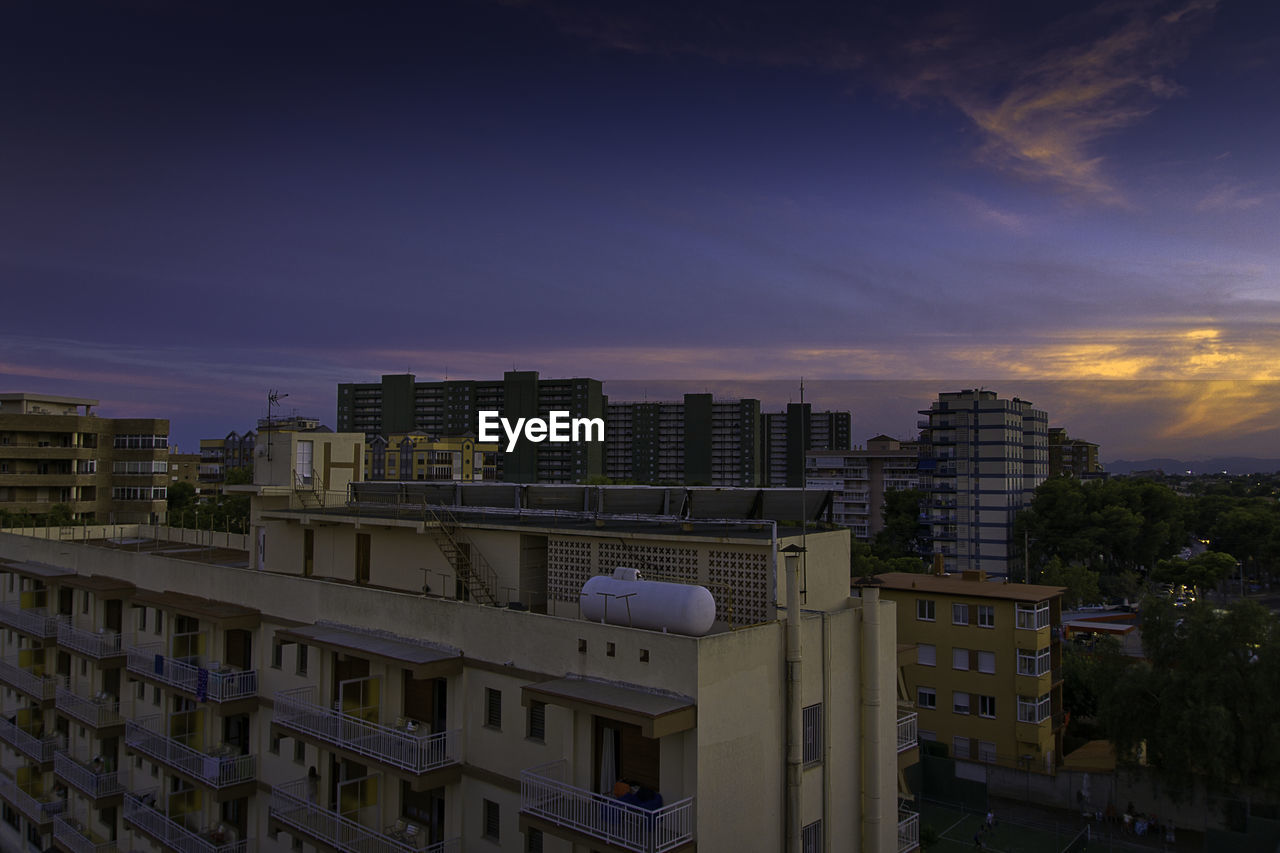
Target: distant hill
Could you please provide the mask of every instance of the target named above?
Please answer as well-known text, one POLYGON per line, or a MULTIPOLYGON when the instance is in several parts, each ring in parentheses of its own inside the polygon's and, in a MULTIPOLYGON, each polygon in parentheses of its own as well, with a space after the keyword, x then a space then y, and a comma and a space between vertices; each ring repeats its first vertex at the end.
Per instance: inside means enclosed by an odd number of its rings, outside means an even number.
POLYGON ((1181 460, 1170 458, 1157 458, 1141 460, 1117 460, 1103 463, 1105 470, 1113 474, 1121 474, 1158 469, 1162 470, 1167 474, 1176 474, 1190 471, 1196 474, 1203 474, 1224 472, 1235 475, 1259 473, 1271 473, 1280 471, 1280 459, 1272 458, 1232 457, 1216 457, 1202 460, 1181 460))

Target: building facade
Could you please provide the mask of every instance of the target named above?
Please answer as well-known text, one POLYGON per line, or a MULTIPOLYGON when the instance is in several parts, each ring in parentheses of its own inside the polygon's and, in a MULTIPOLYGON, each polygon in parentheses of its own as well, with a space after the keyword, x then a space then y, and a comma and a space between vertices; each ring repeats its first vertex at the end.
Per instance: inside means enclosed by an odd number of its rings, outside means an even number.
POLYGON ((252 534, 213 538, 205 550, 156 538, 157 529, 104 530, 76 543, 0 533, 0 608, 3 697, 0 845, 13 850, 25 842, 71 850, 266 851, 622 851, 768 849, 907 851, 917 848, 917 818, 899 804, 899 765, 915 752, 914 715, 895 706, 895 608, 874 589, 849 597, 847 532, 810 532, 804 556, 779 557, 800 538, 781 534, 770 516, 805 510, 795 494, 546 486, 372 483, 350 490, 351 502, 326 503, 310 490, 320 480, 336 488, 360 477, 363 435, 291 432, 254 469, 252 534), (584 581, 631 566, 686 591, 694 582, 715 593, 714 624, 704 632, 638 627, 643 601, 616 607, 601 620, 582 618, 584 581), (733 523, 728 514, 742 504, 765 511, 733 523), (538 508, 565 503, 590 508, 577 514, 538 508))
POLYGON ((1098 457, 1099 445, 1079 439, 1070 438, 1063 427, 1048 429, 1048 476, 1066 475, 1082 479, 1094 479, 1106 476, 1098 457))
POLYGON ((479 443, 472 437, 435 438, 422 433, 412 433, 406 435, 378 436, 365 442, 365 469, 368 480, 487 482, 498 481, 499 446, 495 444, 479 443))
POLYGON ((850 527, 853 537, 869 543, 884 526, 883 513, 885 492, 920 488, 919 461, 919 444, 880 435, 868 440, 865 446, 839 453, 812 450, 806 457, 808 488, 831 491, 833 495, 833 522, 850 527))
POLYGON ((252 471, 258 433, 252 429, 242 434, 232 431, 222 438, 214 439, 200 439, 200 463, 198 471, 199 491, 203 494, 217 494, 221 492, 231 471, 252 471))
POLYGON ((946 576, 893 573, 879 575, 883 598, 897 602, 899 643, 915 645, 914 655, 903 667, 905 683, 918 711, 919 738, 943 743, 952 757, 1051 774, 1062 757, 1063 710, 1061 605, 1062 587, 987 582, 981 571, 946 576))
POLYGON ((19 393, 0 394, 0 510, 16 521, 48 514, 61 504, 75 521, 122 522, 153 521, 165 512, 168 481, 168 419, 104 418, 91 414, 98 400, 19 393))
POLYGON ((813 412, 810 403, 790 403, 783 413, 765 413, 762 417, 762 447, 764 456, 762 466, 766 474, 766 485, 778 487, 800 487, 806 475, 806 453, 815 450, 849 450, 851 446, 850 428, 851 416, 849 412, 813 412))
POLYGON ((760 403, 754 399, 715 400, 711 394, 686 394, 680 402, 609 402, 606 423, 607 475, 614 480, 644 483, 754 487, 763 485, 763 460, 760 403))
POLYGON ((1048 475, 1048 415, 1025 400, 1000 398, 993 390, 969 390, 940 394, 929 410, 922 410, 920 470, 923 488, 929 492, 928 516, 933 553, 942 555, 947 571, 983 570, 990 574, 1008 573, 1015 559, 1015 547, 1011 539, 1015 514, 1030 504, 1035 489, 1048 475))

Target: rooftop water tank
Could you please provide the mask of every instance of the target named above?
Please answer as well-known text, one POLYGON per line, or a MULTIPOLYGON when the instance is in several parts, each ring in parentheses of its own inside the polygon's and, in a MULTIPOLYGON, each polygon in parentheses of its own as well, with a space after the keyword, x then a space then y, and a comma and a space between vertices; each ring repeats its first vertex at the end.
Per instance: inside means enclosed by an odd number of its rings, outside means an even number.
POLYGON ((583 617, 591 621, 698 636, 707 634, 715 622, 715 601, 709 590, 702 586, 644 580, 635 568, 617 567, 611 576, 601 575, 590 578, 581 589, 580 604, 583 617))

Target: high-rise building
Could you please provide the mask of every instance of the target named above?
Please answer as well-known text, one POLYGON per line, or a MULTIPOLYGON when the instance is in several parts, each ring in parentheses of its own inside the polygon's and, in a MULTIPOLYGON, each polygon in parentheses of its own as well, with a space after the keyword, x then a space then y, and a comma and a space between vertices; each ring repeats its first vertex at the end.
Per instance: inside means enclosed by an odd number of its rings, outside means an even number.
POLYGON ((606 422, 607 474, 611 479, 647 483, 676 483, 733 487, 754 487, 762 484, 762 459, 760 405, 757 399, 715 400, 710 393, 688 394, 680 402, 609 402, 606 422))
POLYGON ((850 527, 854 538, 870 542, 883 527, 883 509, 885 492, 920 488, 919 463, 919 443, 905 442, 884 435, 868 439, 865 447, 856 447, 841 453, 817 450, 808 452, 807 459, 809 488, 832 491, 833 495, 832 521, 850 527))
POLYGON ((1065 428, 1058 427, 1048 429, 1048 477, 1063 474, 1081 479, 1093 479, 1105 477, 1105 472, 1098 458, 1099 445, 1094 443, 1068 437, 1065 428))
POLYGON ((61 504, 75 521, 155 522, 166 511, 169 420, 144 418, 102 418, 91 413, 99 401, 92 399, 20 393, 0 394, 0 510, 14 517, 44 516, 61 504))
MULTIPOLYGON (((533 371, 510 371, 499 381, 451 380, 419 383, 413 374, 384 375, 380 383, 342 384, 338 386, 337 430, 363 432, 367 439, 419 432, 442 437, 479 435, 478 412, 485 410, 496 411, 513 423, 519 418, 547 417, 550 411, 567 411, 572 418, 604 418, 606 402, 599 379, 543 379, 533 371)), ((507 482, 575 483, 604 474, 604 443, 596 441, 561 443, 520 441, 512 451, 500 453, 499 478, 507 482)))
POLYGON ((994 391, 980 390, 941 393, 929 409, 919 412, 928 418, 919 422, 922 445, 920 467, 923 487, 930 491, 928 513, 934 554, 942 554, 947 571, 983 570, 991 574, 1008 573, 1015 551, 1011 538, 1015 513, 1029 505, 1035 489, 1048 475, 1048 416, 1025 400, 1000 398, 994 391))
POLYGON ((766 473, 766 485, 778 487, 800 487, 805 475, 805 453, 815 450, 849 450, 851 441, 850 432, 851 416, 849 412, 813 412, 810 403, 790 403, 784 412, 762 414, 762 434, 763 468, 766 473))

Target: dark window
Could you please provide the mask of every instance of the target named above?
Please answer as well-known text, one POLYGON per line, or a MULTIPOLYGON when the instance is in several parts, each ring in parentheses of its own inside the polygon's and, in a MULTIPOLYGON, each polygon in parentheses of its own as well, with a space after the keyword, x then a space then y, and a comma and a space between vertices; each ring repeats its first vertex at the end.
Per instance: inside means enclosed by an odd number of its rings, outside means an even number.
POLYGON ((484 838, 496 841, 500 839, 500 809, 497 803, 486 799, 483 802, 483 828, 482 835, 484 838))
POLYGON ((527 736, 531 739, 539 741, 545 741, 545 710, 546 706, 544 702, 534 700, 530 703, 528 714, 528 729, 527 736))
POLYGON ((502 695, 500 690, 489 688, 486 691, 486 707, 485 726, 501 730, 502 718, 502 695))
POLYGON ((803 761, 806 766, 821 763, 823 746, 822 741, 822 704, 818 703, 804 708, 802 712, 803 744, 803 761))

